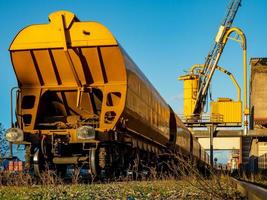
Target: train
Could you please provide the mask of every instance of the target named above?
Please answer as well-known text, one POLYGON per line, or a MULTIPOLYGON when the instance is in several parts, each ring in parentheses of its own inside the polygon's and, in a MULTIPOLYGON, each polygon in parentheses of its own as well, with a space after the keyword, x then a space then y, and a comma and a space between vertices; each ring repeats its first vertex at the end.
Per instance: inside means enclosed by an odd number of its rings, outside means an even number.
POLYGON ((130 169, 138 169, 142 166, 157 162, 164 153, 171 152, 179 153, 186 157, 190 157, 200 166, 209 165, 209 156, 173 110, 165 101, 107 28, 98 22, 89 21, 85 22, 81 21, 72 13, 68 11, 58 11, 49 15, 49 24, 43 24, 31 25, 23 29, 16 35, 9 48, 12 63, 18 82, 18 87, 12 89, 12 96, 16 96, 16 122, 6 133, 6 139, 13 144, 25 144, 25 169, 33 170, 36 175, 40 175, 46 168, 53 169, 62 174, 66 173, 66 169, 70 165, 80 166, 91 174, 97 176, 101 174, 121 174, 130 169))

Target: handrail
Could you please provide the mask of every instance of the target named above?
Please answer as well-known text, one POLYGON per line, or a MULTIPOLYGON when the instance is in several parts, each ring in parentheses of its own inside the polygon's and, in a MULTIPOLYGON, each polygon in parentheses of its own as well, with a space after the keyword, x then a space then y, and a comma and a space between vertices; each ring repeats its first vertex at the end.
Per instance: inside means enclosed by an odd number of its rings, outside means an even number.
POLYGON ((11 121, 11 127, 14 127, 14 121, 13 116, 14 118, 13 114, 14 116, 13 109, 13 92, 19 90, 19 87, 15 86, 17 87, 13 87, 10 91, 10 107, 11 121))
POLYGON ((195 123, 223 123, 223 115, 219 114, 215 114, 209 115, 208 114, 204 115, 199 115, 193 114, 189 116, 179 115, 179 116, 184 123, 192 123, 190 122, 195 123))

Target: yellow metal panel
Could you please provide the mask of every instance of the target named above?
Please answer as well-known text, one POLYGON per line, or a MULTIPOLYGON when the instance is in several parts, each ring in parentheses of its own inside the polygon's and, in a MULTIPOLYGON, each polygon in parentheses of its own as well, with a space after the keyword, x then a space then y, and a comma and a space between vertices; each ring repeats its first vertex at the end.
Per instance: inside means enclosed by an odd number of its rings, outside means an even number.
POLYGON ((124 68, 124 63, 122 58, 123 58, 118 46, 113 46, 115 47, 101 47, 101 57, 102 57, 105 70, 104 74, 105 73, 107 77, 107 81, 126 81, 126 71, 122 68, 124 68))
POLYGON ((76 52, 72 49, 68 49, 69 54, 73 63, 73 66, 82 85, 83 85, 87 84, 85 76, 84 69, 86 67, 88 66, 83 66, 85 67, 83 68, 81 61, 83 60, 80 56, 79 58, 78 52, 76 52))
POLYGON ((56 85, 58 84, 55 72, 54 68, 53 70, 52 62, 51 62, 48 50, 36 50, 32 53, 35 55, 36 62, 42 76, 43 82, 44 80, 44 85, 56 85))
POLYGON ((125 105, 126 95, 126 89, 125 84, 106 84, 104 87, 103 94, 103 98, 101 114, 100 119, 100 127, 104 130, 108 130, 113 128, 115 124, 118 120, 120 118, 120 114, 121 114, 123 110, 125 105), (118 105, 114 106, 107 106, 107 100, 108 94, 111 92, 120 92, 121 94, 121 100, 120 100, 118 105), (115 114, 114 121, 113 119, 112 123, 108 123, 105 118, 105 115, 109 112, 114 112, 115 114))
POLYGON ((34 63, 33 62, 30 51, 19 51, 17 52, 12 52, 12 62, 16 71, 16 74, 18 78, 18 80, 26 86, 36 86, 40 85, 40 81, 37 74, 34 63))
POLYGON ((64 51, 59 49, 53 49, 52 52, 56 66, 56 68, 57 68, 61 83, 64 84, 68 85, 73 84, 71 85, 75 84, 75 79, 71 69, 70 63, 68 61, 64 51))
POLYGON ((184 81, 184 115, 185 117, 189 117, 192 116, 194 109, 196 101, 197 92, 198 86, 198 81, 199 77, 195 75, 186 75, 188 76, 179 77, 181 78, 179 79, 184 81))
POLYGON ((41 89, 37 88, 38 89, 29 88, 31 89, 23 89, 21 92, 21 98, 18 99, 22 102, 19 102, 21 105, 24 97, 29 96, 34 96, 35 98, 33 106, 30 108, 22 106, 21 107, 21 108, 17 110, 19 111, 18 115, 22 121, 23 126, 22 126, 24 130, 33 130, 35 125, 36 118, 38 110, 37 109, 39 104, 39 100, 41 92, 41 89), (30 120, 25 120, 27 118, 30 120))
POLYGON ((70 30, 70 35, 72 36, 71 41, 71 45, 74 46, 97 46, 114 45, 118 45, 117 42, 112 34, 106 27, 99 23, 95 22, 77 22, 79 23, 74 23, 72 28, 70 30))
POLYGON ((224 99, 222 100, 224 101, 219 101, 211 102, 211 115, 222 115, 223 117, 223 121, 226 123, 241 123, 242 121, 242 102, 240 101, 235 101, 224 99))
POLYGON ((104 83, 104 80, 103 75, 99 58, 97 48, 95 47, 93 48, 81 48, 82 54, 84 57, 86 64, 86 68, 91 76, 92 78, 92 82, 97 83, 104 83))
POLYGON ((36 25, 28 26, 19 33, 14 40, 10 47, 10 50, 36 49, 51 48, 62 48, 66 49, 66 47, 98 46, 109 45, 117 45, 116 40, 108 29, 102 25, 96 22, 79 22, 73 13, 66 11, 60 11, 54 13, 49 16, 50 20, 50 24, 36 25))

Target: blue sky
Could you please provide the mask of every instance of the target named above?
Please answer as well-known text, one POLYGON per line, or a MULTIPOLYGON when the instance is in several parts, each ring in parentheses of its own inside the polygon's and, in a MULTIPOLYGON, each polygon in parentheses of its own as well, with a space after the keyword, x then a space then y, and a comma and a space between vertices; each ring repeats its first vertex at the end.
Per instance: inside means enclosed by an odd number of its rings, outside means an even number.
MULTIPOLYGON (((185 70, 195 63, 203 63, 217 31, 218 27, 224 16, 229 0, 127 0, 116 0, 112 1, 106 0, 38 0, 16 0, 8 1, 0 0, 0 11, 2 18, 0 33, 0 58, 1 62, 0 73, 0 120, 7 129, 10 125, 10 89, 17 84, 10 60, 8 49, 13 37, 24 27, 31 24, 48 23, 48 15, 52 12, 58 10, 68 10, 74 12, 80 20, 99 21, 108 27, 120 43, 164 98, 178 113, 182 113, 182 83, 177 80, 178 76, 183 74, 185 70)), ((267 0, 243 0, 242 6, 237 14, 234 25, 243 29, 247 37, 248 45, 248 60, 252 57, 267 57, 267 28, 265 20, 267 19, 267 0)), ((231 41, 227 45, 219 64, 233 73, 241 85, 243 76, 242 65, 242 53, 239 45, 231 41)), ((213 79, 212 90, 214 98, 221 96, 236 97, 234 88, 228 78, 222 74, 216 73, 213 79)))

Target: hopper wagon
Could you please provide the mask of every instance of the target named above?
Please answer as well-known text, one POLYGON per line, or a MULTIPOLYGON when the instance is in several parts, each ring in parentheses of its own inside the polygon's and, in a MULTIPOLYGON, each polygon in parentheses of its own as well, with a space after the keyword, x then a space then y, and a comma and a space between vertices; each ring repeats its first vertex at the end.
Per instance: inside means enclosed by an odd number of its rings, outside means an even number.
POLYGON ((198 162, 207 165, 209 161, 208 156, 198 142, 133 61, 106 27, 99 23, 90 21, 86 22, 80 21, 73 13, 66 11, 58 11, 49 15, 49 23, 32 25, 21 30, 16 36, 10 46, 10 54, 12 63, 18 82, 18 88, 16 94, 16 123, 6 133, 7 140, 14 144, 24 144, 26 148, 25 167, 34 170, 35 174, 40 175, 41 171, 48 167, 64 174, 68 165, 76 165, 86 169, 92 174, 97 175, 102 174, 123 173, 128 169, 140 166, 140 163, 157 162, 161 153, 172 151, 181 153, 186 156, 191 156, 198 162))

